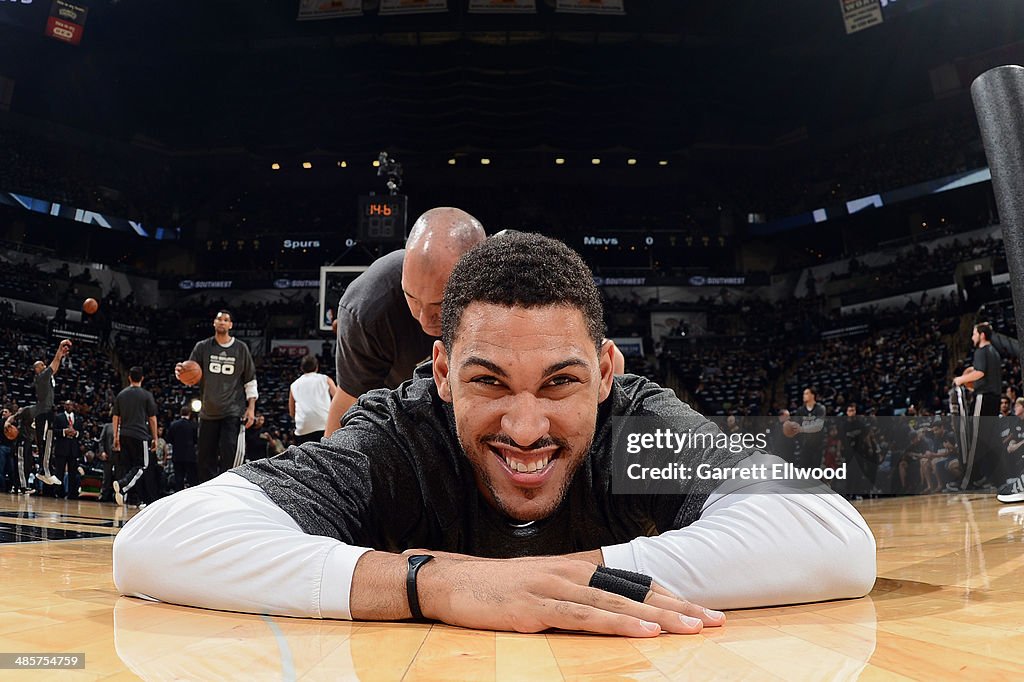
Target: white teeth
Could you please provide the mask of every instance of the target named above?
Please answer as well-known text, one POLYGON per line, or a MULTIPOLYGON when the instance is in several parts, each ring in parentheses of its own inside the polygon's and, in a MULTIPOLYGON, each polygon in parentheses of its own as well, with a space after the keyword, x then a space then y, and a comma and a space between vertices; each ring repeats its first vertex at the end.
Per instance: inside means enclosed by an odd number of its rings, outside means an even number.
POLYGON ((504 460, 507 466, 513 471, 520 473, 535 473, 544 469, 550 461, 550 457, 542 459, 530 464, 504 456, 504 460))

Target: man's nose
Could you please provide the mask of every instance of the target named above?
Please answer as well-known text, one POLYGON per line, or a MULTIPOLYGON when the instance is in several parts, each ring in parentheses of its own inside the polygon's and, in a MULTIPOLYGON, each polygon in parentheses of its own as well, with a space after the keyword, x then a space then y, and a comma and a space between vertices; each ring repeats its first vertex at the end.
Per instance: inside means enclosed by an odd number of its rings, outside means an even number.
POLYGON ((523 446, 530 445, 548 434, 550 427, 550 422, 543 409, 542 402, 533 394, 525 391, 509 397, 509 405, 501 419, 502 431, 517 443, 523 446))

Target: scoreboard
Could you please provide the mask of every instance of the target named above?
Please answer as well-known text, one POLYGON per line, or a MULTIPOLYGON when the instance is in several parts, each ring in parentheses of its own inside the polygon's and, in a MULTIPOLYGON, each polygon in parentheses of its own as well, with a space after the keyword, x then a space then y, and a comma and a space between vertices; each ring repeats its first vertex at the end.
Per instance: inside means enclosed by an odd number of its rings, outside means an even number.
POLYGON ((362 242, 381 242, 404 241, 406 236, 407 196, 403 195, 368 195, 359 197, 359 211, 357 227, 357 238, 362 242))

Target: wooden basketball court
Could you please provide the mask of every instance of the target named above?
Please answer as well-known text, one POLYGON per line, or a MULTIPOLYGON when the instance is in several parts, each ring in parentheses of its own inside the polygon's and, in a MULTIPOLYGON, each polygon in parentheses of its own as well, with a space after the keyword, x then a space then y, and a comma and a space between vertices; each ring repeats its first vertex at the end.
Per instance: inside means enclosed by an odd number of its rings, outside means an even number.
POLYGON ((71 502, 0 494, 0 652, 85 654, 84 670, 0 671, 0 679, 188 679, 377 680, 706 679, 933 679, 958 676, 968 679, 1010 679, 1024 672, 1024 505, 1002 506, 990 495, 940 495, 859 502, 878 542, 878 580, 871 596, 858 600, 728 613, 728 625, 697 636, 663 635, 655 639, 640 640, 572 634, 524 635, 473 631, 438 625, 320 621, 216 612, 152 603, 118 596, 111 579, 111 538, 134 511, 89 501, 71 502))

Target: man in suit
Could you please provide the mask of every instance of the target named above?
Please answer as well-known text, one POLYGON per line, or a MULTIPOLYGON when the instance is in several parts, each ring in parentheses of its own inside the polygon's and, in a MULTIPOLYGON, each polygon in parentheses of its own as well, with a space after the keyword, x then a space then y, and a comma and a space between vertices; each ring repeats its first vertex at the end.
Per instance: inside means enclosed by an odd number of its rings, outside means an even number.
POLYGON ((74 406, 71 400, 66 400, 63 406, 63 411, 57 411, 53 417, 54 430, 55 434, 53 463, 51 474, 61 482, 57 485, 44 487, 44 494, 52 491, 54 496, 72 499, 77 499, 79 494, 79 477, 78 470, 80 447, 78 439, 80 425, 80 419, 74 412, 74 406), (67 472, 66 489, 64 485, 64 473, 67 472))

